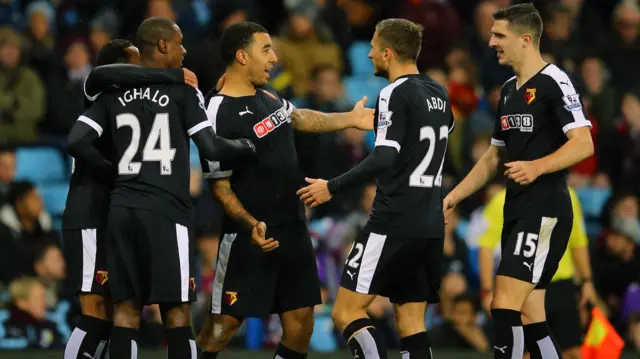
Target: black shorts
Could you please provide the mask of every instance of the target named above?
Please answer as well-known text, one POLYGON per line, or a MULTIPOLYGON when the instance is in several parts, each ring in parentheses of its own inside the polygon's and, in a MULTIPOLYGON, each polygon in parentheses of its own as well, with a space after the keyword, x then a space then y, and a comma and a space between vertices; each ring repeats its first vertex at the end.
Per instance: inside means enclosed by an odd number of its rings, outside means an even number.
POLYGON ((497 274, 518 279, 524 281, 535 284, 537 289, 544 289, 548 286, 558 267, 559 262, 566 251, 573 224, 573 217, 561 217, 557 218, 545 217, 524 217, 506 221, 503 227, 501 244, 502 254, 497 274))
POLYGON ((190 231, 187 227, 175 223, 166 217, 155 212, 118 206, 114 206, 109 210, 107 236, 107 262, 110 278, 110 287, 113 303, 136 298, 143 304, 172 303, 183 303, 195 301, 194 250, 190 231))
POLYGON ((64 285, 63 292, 70 295, 76 295, 81 293, 94 294, 105 296, 108 294, 108 281, 109 277, 107 269, 105 248, 106 246, 106 240, 104 231, 99 229, 75 229, 71 230, 63 230, 63 250, 66 262, 66 267, 67 277, 64 285))
POLYGON ((279 242, 279 248, 266 254, 258 247, 251 243, 251 236, 249 232, 233 233, 225 233, 220 242, 212 295, 212 313, 243 317, 261 317, 274 313, 282 313, 301 308, 311 307, 321 303, 320 286, 315 256, 308 230, 305 222, 299 222, 294 224, 267 228, 267 238, 273 238, 279 242))
POLYGON ((437 304, 440 300, 439 293, 442 276, 443 246, 445 240, 436 238, 395 236, 391 234, 387 235, 362 231, 356 239, 345 264, 341 281, 341 286, 352 291, 363 294, 374 294, 388 297, 392 303, 425 302, 437 304))
POLYGON ((551 282, 548 286, 546 292, 545 304, 547 321, 553 336, 561 350, 565 350, 582 346, 582 332, 580 316, 579 312, 578 291, 576 286, 571 279, 551 282))

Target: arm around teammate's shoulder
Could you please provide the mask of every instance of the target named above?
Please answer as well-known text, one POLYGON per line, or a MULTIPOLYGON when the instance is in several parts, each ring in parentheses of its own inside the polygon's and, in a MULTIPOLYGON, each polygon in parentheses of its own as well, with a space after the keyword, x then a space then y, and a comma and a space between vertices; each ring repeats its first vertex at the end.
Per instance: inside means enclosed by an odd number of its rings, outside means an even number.
POLYGON ((223 161, 232 160, 238 157, 248 155, 252 155, 256 153, 255 145, 248 139, 242 139, 232 140, 221 137, 216 134, 211 126, 207 126, 191 135, 191 137, 198 148, 199 152, 208 160, 213 161, 223 161))

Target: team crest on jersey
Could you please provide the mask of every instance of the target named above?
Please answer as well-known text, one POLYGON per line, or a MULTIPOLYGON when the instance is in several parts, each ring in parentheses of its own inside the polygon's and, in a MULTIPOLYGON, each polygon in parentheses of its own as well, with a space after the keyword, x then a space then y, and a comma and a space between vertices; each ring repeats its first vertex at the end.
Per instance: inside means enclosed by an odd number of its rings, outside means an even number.
POLYGON ((515 130, 519 130, 522 132, 532 132, 533 128, 533 116, 526 114, 513 114, 509 115, 501 116, 500 121, 501 127, 503 131, 515 129, 515 130))
POLYGON ((563 100, 565 104, 564 108, 568 111, 578 111, 582 109, 582 108, 578 94, 574 94, 572 95, 565 96, 564 95, 563 100))
POLYGON ((534 87, 533 89, 527 88, 525 94, 525 100, 527 104, 528 105, 532 103, 535 100, 536 96, 536 90, 534 87))
POLYGON ((392 111, 387 111, 389 112, 380 112, 378 116, 378 129, 382 129, 390 126, 392 123, 391 121, 392 111))
POLYGON ((189 283, 191 291, 194 292, 195 292, 196 288, 195 278, 194 277, 190 277, 189 283))
POLYGON ((238 298, 238 293, 234 291, 226 291, 226 300, 228 305, 231 306, 237 302, 238 298))
POLYGON ((108 280, 108 271, 103 270, 99 270, 97 271, 96 272, 96 283, 97 281, 100 285, 104 285, 108 280))
POLYGON ((253 128, 254 132, 258 138, 262 138, 274 130, 282 124, 286 122, 291 122, 290 118, 286 113, 284 107, 282 107, 273 113, 256 124, 255 124, 253 128))

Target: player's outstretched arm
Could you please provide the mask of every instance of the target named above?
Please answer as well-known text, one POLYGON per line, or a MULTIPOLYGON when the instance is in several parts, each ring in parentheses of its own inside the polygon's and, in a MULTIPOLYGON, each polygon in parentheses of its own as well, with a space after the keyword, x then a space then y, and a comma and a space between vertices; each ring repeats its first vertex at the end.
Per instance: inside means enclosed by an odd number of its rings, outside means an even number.
POLYGON ((110 173, 112 170, 111 162, 104 157, 102 155, 95 145, 95 141, 98 139, 99 135, 93 127, 79 120, 74 125, 71 130, 67 140, 67 151, 75 160, 80 161, 93 169, 102 173, 110 173))
POLYGON ((443 210, 446 211, 452 208, 457 204, 486 185, 496 174, 502 152, 501 148, 492 144, 489 148, 475 165, 469 173, 445 198, 443 204, 443 210))
POLYGON ((233 160, 239 157, 247 155, 252 155, 256 153, 255 147, 251 141, 247 139, 242 139, 232 140, 221 137, 216 134, 211 126, 208 126, 193 134, 191 137, 198 148, 203 157, 211 161, 224 161, 233 160))
POLYGON ((195 88, 198 86, 197 79, 194 73, 186 69, 159 69, 147 68, 140 66, 128 64, 110 64, 96 67, 92 70, 85 82, 85 95, 88 99, 93 101, 100 93, 115 85, 126 88, 131 87, 162 83, 171 84, 180 84, 185 83, 195 88))
POLYGON ((235 221, 242 224, 244 228, 252 232, 252 239, 253 243, 261 247, 263 251, 268 252, 277 248, 280 244, 272 238, 266 239, 266 223, 260 222, 246 210, 232 189, 229 178, 221 178, 219 179, 209 180, 210 188, 214 198, 220 205, 223 209, 226 215, 235 221))
POLYGON ((366 95, 358 102, 350 112, 334 113, 324 113, 317 111, 306 109, 294 109, 291 115, 292 122, 295 129, 304 132, 330 132, 342 130, 348 128, 357 128, 363 130, 373 130, 374 126, 374 110, 363 107, 367 100, 366 95))

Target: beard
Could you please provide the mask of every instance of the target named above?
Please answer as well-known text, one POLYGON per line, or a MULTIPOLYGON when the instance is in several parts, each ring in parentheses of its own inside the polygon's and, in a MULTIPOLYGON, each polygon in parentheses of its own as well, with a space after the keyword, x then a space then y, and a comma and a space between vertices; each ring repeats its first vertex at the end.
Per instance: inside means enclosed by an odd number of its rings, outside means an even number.
POLYGON ((389 74, 388 71, 388 70, 380 68, 376 66, 374 66, 374 76, 383 78, 387 79, 389 74))

